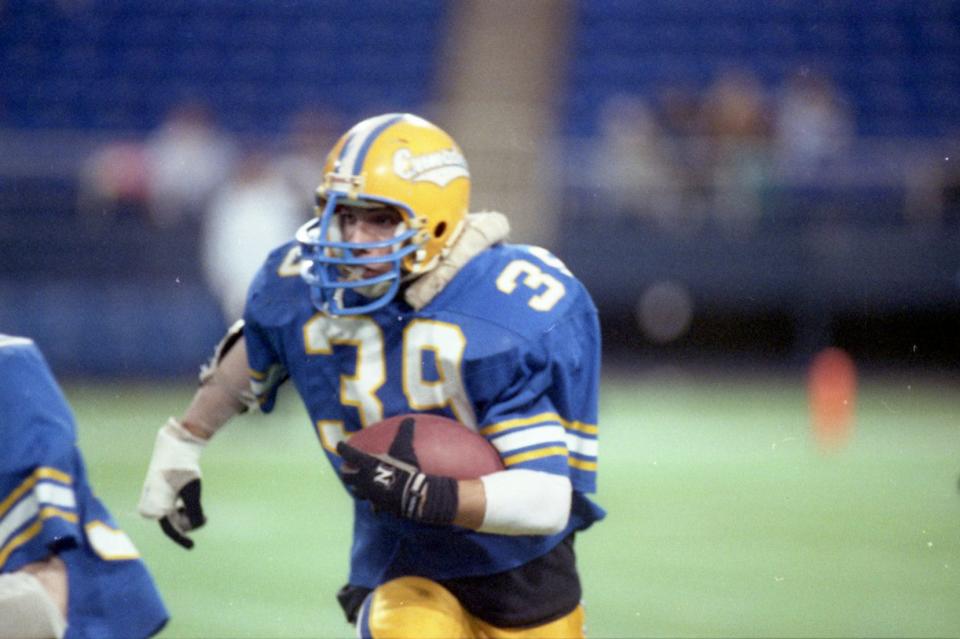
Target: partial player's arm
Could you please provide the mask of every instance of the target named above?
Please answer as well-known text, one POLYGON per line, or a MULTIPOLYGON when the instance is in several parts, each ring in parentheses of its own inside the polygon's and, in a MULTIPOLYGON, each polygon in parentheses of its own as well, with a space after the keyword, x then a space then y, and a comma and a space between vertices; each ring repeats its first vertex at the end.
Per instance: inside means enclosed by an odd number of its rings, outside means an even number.
POLYGON ((208 440, 231 418, 257 406, 257 401, 250 387, 246 347, 243 336, 244 325, 242 320, 234 324, 220 343, 209 363, 201 369, 199 386, 181 421, 182 427, 199 439, 208 440))
POLYGON ((59 557, 52 555, 48 559, 30 563, 11 573, 0 574, 0 639, 46 639, 63 637, 66 629, 68 590, 67 567, 59 557))
POLYGON ((419 468, 413 448, 413 420, 407 420, 401 425, 388 453, 384 455, 370 455, 342 441, 336 448, 346 463, 341 470, 344 480, 357 497, 371 501, 376 508, 404 517, 431 524, 454 524, 484 532, 515 535, 551 535, 563 530, 568 522, 571 503, 571 484, 567 477, 526 469, 500 471, 474 480, 461 480, 424 473, 419 468))
POLYGON ((568 477, 539 471, 523 469, 513 469, 490 474, 475 480, 459 480, 458 487, 461 502, 454 523, 483 532, 510 535, 553 535, 563 530, 568 522, 572 499, 572 486, 568 477))
POLYGON ((63 637, 66 631, 68 608, 68 576, 65 562, 50 550, 54 545, 66 553, 81 535, 72 482, 74 453, 73 446, 73 417, 59 388, 39 349, 27 338, 0 334, 0 443, 0 537, 6 545, 0 549, 0 639, 46 639, 63 637))
POLYGON ((247 358, 243 335, 243 321, 234 324, 220 343, 209 363, 200 372, 200 385, 181 420, 170 417, 157 434, 153 453, 144 484, 139 505, 141 516, 159 520, 162 530, 175 541, 186 548, 192 548, 193 542, 186 533, 203 525, 205 520, 200 501, 200 484, 201 476, 199 458, 208 440, 233 417, 257 404, 249 385, 247 358))

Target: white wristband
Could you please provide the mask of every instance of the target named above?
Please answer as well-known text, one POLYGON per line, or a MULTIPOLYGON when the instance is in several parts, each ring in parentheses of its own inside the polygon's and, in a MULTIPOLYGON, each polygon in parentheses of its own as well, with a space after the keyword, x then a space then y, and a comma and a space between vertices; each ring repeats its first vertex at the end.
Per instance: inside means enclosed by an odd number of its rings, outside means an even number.
POLYGON ((509 535, 551 535, 562 531, 568 522, 572 498, 570 481, 567 477, 531 470, 517 469, 497 472, 480 478, 485 490, 486 508, 482 525, 478 530, 482 532, 509 535))

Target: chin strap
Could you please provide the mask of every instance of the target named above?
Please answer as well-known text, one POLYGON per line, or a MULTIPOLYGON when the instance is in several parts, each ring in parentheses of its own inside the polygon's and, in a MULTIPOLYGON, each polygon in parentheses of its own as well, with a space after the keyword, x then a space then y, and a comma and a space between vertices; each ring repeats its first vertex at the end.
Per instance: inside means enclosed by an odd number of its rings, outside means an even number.
POLYGON ((482 251, 506 238, 510 229, 506 216, 498 212, 470 213, 465 220, 465 227, 460 236, 436 267, 410 284, 405 293, 405 300, 416 310, 423 308, 436 296, 467 262, 482 251))

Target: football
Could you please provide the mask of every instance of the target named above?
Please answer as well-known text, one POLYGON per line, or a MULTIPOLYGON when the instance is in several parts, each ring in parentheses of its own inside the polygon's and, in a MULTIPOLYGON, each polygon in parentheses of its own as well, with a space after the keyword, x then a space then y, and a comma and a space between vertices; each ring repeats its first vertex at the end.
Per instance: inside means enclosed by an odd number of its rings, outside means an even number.
POLYGON ((415 419, 413 446, 421 469, 426 473, 462 479, 472 479, 504 469, 499 453, 487 440, 466 426, 454 420, 441 416, 429 414, 408 414, 391 417, 354 433, 347 441, 352 446, 370 454, 387 454, 402 421, 408 418, 415 419))

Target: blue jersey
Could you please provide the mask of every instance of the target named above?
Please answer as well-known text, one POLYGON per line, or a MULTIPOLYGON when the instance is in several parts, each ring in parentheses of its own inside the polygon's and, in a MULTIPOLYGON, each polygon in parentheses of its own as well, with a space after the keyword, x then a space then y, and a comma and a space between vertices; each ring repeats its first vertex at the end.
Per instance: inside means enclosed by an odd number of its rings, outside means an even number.
POLYGON ((158 633, 169 617, 152 579, 128 536, 119 529, 103 504, 95 497, 87 481, 83 460, 77 447, 74 418, 41 353, 29 339, 0 335, 0 516, 0 573, 11 572, 55 553, 67 564, 69 596, 66 638, 143 638, 158 633))
POLYGON ((595 491, 597 464, 597 422, 600 346, 597 312, 586 290, 556 258, 542 248, 503 244, 489 248, 471 259, 422 310, 415 310, 400 298, 370 315, 336 316, 318 312, 311 302, 308 286, 299 276, 297 245, 287 244, 271 254, 250 288, 245 315, 245 339, 255 389, 265 412, 272 409, 279 380, 289 376, 305 404, 324 451, 336 470, 341 463, 335 444, 353 432, 394 415, 423 411, 448 416, 484 435, 498 451, 507 469, 523 468, 568 476, 574 488, 573 508, 567 529, 554 536, 511 536, 480 533, 457 527, 434 527, 374 512, 366 501, 356 501, 350 583, 371 588, 401 574, 441 579, 490 574, 514 568, 550 551, 563 538, 603 517, 603 511, 585 496, 595 491))

